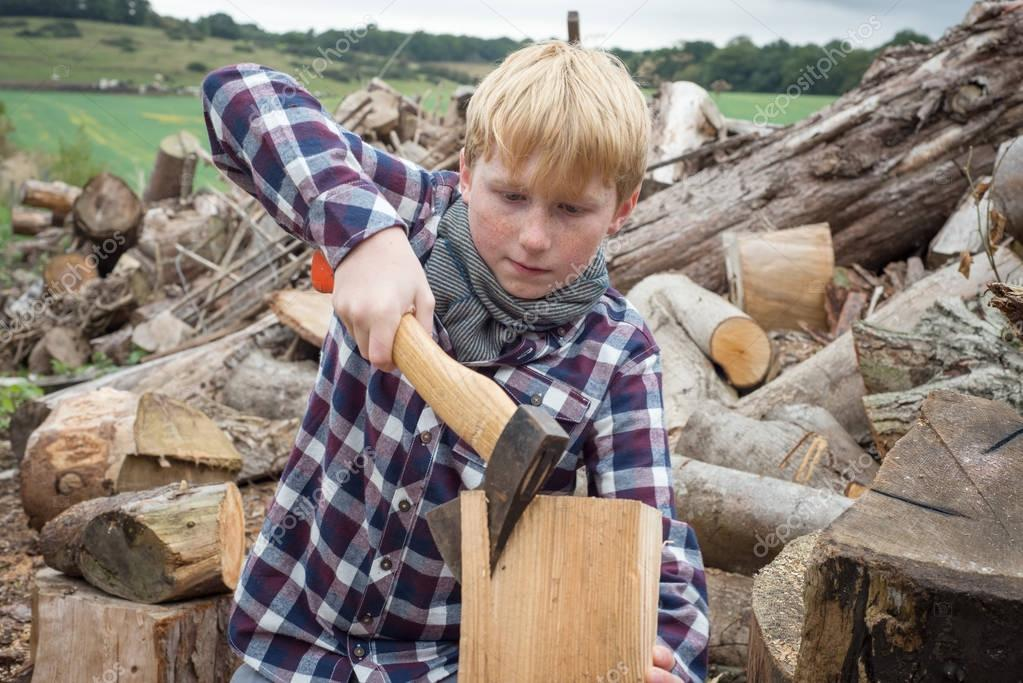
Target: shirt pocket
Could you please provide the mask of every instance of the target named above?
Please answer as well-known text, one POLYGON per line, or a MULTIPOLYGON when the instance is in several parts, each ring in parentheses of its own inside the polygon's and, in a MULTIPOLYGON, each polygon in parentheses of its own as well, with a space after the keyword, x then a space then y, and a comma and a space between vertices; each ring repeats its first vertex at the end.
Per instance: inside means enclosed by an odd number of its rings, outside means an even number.
MULTIPOLYGON (((493 378, 510 396, 517 405, 531 405, 540 407, 553 416, 569 437, 568 446, 572 445, 584 425, 590 410, 591 400, 574 386, 527 366, 503 367, 496 372, 493 378)), ((459 437, 452 449, 455 458, 464 461, 481 470, 485 467, 485 463, 470 445, 459 437)), ((567 450, 558 463, 558 468, 575 470, 579 454, 567 450)))

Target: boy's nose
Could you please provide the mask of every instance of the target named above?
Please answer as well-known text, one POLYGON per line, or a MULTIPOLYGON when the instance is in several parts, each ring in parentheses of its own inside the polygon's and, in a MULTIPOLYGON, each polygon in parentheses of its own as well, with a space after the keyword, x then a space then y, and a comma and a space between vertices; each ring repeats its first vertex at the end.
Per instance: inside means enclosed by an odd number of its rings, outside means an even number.
POLYGON ((520 233, 520 244, 526 251, 533 252, 541 252, 550 249, 550 243, 548 223, 549 216, 543 211, 532 211, 528 217, 524 227, 520 233))

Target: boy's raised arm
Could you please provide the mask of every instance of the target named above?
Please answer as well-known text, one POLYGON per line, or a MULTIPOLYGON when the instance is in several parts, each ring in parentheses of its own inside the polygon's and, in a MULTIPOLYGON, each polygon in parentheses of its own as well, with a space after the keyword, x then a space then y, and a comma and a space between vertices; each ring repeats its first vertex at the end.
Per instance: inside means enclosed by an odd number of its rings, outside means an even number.
POLYGON ((619 368, 593 418, 592 429, 583 443, 583 455, 590 482, 600 497, 639 499, 662 512, 662 552, 657 635, 657 642, 668 647, 674 654, 673 673, 688 683, 702 683, 707 673, 709 630, 706 580, 702 558, 694 532, 687 524, 674 519, 672 482, 667 435, 663 422, 661 366, 658 346, 648 346, 619 368))
POLYGON ((429 211, 435 179, 429 171, 365 144, 357 135, 338 126, 317 100, 288 75, 257 64, 240 64, 220 68, 206 75, 201 86, 204 114, 213 161, 234 182, 258 199, 282 228, 308 243, 321 248, 333 270, 350 251, 373 234, 400 225, 411 240, 429 211))

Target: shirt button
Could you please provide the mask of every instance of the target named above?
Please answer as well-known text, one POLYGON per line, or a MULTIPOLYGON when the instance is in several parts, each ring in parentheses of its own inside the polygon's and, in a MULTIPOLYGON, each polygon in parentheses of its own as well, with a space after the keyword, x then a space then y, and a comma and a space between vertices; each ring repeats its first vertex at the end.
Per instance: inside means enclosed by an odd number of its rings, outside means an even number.
POLYGON ((360 645, 356 645, 353 650, 353 654, 357 657, 362 658, 365 654, 365 648, 360 645))
POLYGON ((380 566, 384 571, 392 569, 393 563, 390 558, 384 557, 380 562, 380 566))
POLYGON ((411 508, 411 503, 406 499, 404 499, 399 502, 398 507, 400 511, 405 512, 409 511, 411 508))
POLYGON ((423 444, 427 444, 431 442, 432 436, 429 431, 424 431, 420 434, 420 438, 423 444))
POLYGON ((564 336, 566 332, 566 328, 564 327, 558 327, 556 331, 559 336, 564 336))
POLYGON ((373 615, 369 613, 365 613, 361 616, 360 620, 362 623, 367 625, 373 621, 373 615))
POLYGON ((531 404, 535 406, 541 405, 542 401, 542 394, 534 394, 531 398, 531 404))

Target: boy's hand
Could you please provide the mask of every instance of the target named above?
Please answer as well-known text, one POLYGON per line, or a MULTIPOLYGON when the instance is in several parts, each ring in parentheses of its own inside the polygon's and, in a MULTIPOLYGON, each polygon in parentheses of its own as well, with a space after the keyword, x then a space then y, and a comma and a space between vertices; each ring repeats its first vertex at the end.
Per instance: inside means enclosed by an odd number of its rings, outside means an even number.
POLYGON ((365 240, 348 253, 335 270, 332 302, 335 312, 356 341, 360 354, 374 366, 388 373, 395 369, 392 358, 392 346, 401 317, 404 313, 414 310, 416 318, 424 328, 432 333, 433 315, 435 300, 428 283, 424 269, 415 255, 401 226, 394 226, 378 233, 365 240))
POLYGON ((670 649, 659 644, 654 646, 653 653, 653 658, 654 666, 648 668, 644 678, 644 683, 683 683, 679 677, 670 673, 674 663, 674 659, 673 654, 670 649))

